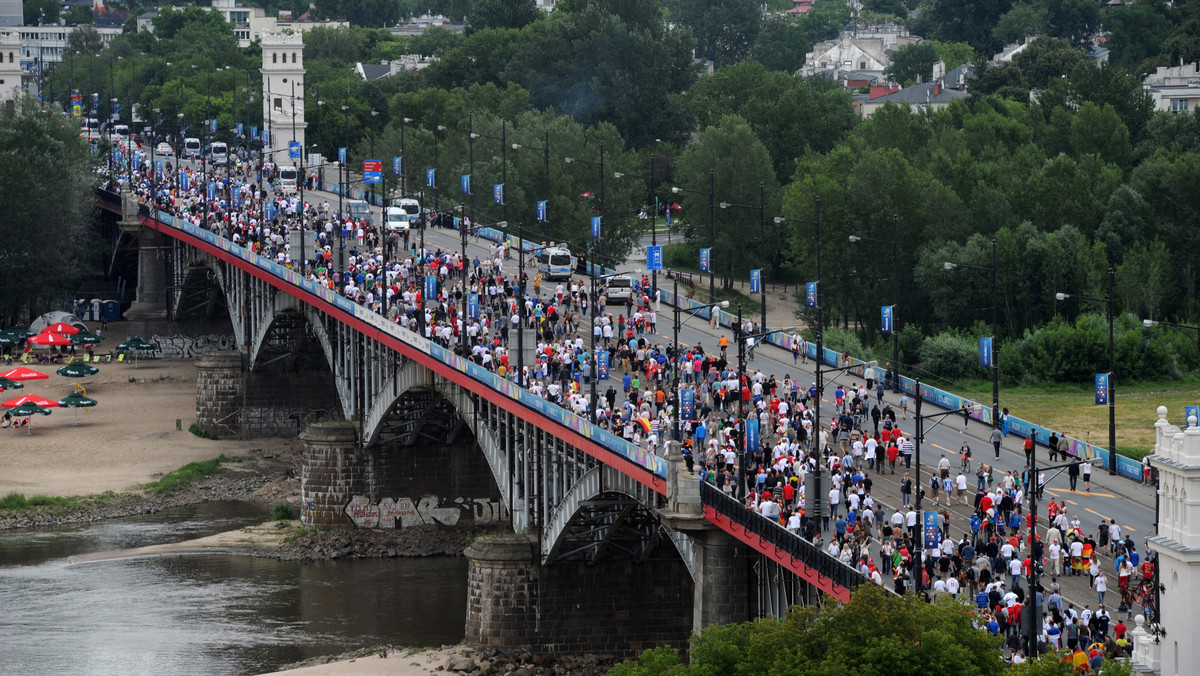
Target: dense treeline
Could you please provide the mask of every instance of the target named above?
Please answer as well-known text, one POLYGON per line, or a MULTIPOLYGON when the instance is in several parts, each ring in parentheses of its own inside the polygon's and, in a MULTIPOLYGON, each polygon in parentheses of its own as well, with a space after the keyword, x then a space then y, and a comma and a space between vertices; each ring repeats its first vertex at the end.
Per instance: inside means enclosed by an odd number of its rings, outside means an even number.
MULTIPOLYGON (((465 34, 436 27, 417 37, 399 37, 370 28, 316 29, 305 34, 307 143, 327 158, 349 146, 352 167, 363 158, 405 156, 404 185, 412 192, 425 185, 425 169, 437 166, 437 191, 426 190, 426 202, 475 211, 477 222, 501 221, 601 257, 590 245, 589 216, 604 214, 607 263, 627 256, 646 221, 634 217, 641 206, 672 203, 692 251, 713 245, 715 267, 725 285, 761 266, 770 281, 815 278, 815 199, 820 197, 825 317, 868 351, 886 354, 879 332, 879 304, 892 303, 890 247, 867 241, 849 244, 849 235, 890 241, 895 223, 899 231, 899 314, 904 363, 936 361, 928 337, 953 329, 963 336, 989 335, 993 294, 998 304, 998 335, 1025 378, 1077 378, 1104 365, 1087 361, 1060 373, 1035 367, 1037 350, 1024 345, 1053 319, 1102 310, 1078 296, 1107 297, 1109 267, 1113 268, 1118 315, 1194 323, 1200 319, 1199 271, 1190 254, 1199 243, 1200 128, 1194 114, 1154 113, 1140 75, 1158 65, 1200 58, 1200 2, 1144 3, 1100 9, 1082 0, 1040 0, 1029 3, 926 0, 907 4, 878 0, 866 3, 858 20, 896 19, 937 42, 903 56, 894 75, 903 81, 917 78, 931 59, 974 63, 980 75, 967 99, 933 113, 886 106, 864 122, 854 112, 852 95, 824 78, 805 80, 792 74, 814 43, 834 36, 851 16, 845 3, 822 0, 807 15, 765 18, 754 3, 639 0, 563 0, 549 16, 530 10, 534 3, 478 0, 438 8, 471 16, 465 34), (355 64, 395 59, 407 54, 437 58, 424 70, 365 82, 354 73, 355 64), (983 58, 1005 42, 1031 32, 1045 33, 1009 64, 985 71, 983 58), (1113 65, 1096 66, 1084 53, 1103 22, 1113 65), (989 273, 943 267, 947 261, 991 269, 994 240, 997 272, 994 294, 989 273), (458 175, 468 173, 487 199, 462 195, 458 175), (505 182, 506 206, 491 204, 490 185, 505 182), (549 200, 549 224, 535 223, 535 203, 549 200), (693 53, 714 61, 716 73, 703 76, 693 53), (1056 303, 1058 290, 1077 298, 1056 303)), ((72 91, 97 93, 102 118, 109 113, 109 98, 136 99, 149 122, 171 133, 217 118, 220 136, 239 144, 235 125, 262 126, 258 47, 240 48, 220 15, 190 6, 161 11, 153 32, 127 33, 107 47, 80 45, 45 82, 59 103, 72 91)), ((1190 371, 1200 357, 1182 351, 1169 367, 1149 366, 1160 348, 1146 349, 1137 374, 1190 371)), ((320 16, 343 16, 346 3, 324 2, 313 9, 320 16)))

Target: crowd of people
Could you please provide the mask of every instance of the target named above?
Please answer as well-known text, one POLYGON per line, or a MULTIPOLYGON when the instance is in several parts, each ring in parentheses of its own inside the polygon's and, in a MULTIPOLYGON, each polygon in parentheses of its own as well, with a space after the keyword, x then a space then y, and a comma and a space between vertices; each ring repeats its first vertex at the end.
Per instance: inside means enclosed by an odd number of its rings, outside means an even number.
MULTIPOLYGON (((766 518, 775 520, 881 586, 888 576, 898 594, 915 587, 929 598, 945 594, 977 606, 980 629, 1004 636, 1016 662, 1023 656, 1021 621, 1031 569, 1046 570, 1052 582, 1036 589, 1046 614, 1042 642, 1055 648, 1093 652, 1112 659, 1128 647, 1122 622, 1112 623, 1104 604, 1109 581, 1097 555, 1102 549, 1114 556, 1122 607, 1140 604, 1147 617, 1154 617, 1151 561, 1140 562, 1134 542, 1111 523, 1093 537, 1053 499, 1048 505, 1048 535, 1029 537, 1031 522, 1022 507, 1033 478, 1028 471, 1002 473, 983 463, 974 468, 968 443, 960 450, 957 472, 944 455, 924 486, 911 479, 914 443, 899 425, 909 416, 907 395, 898 399, 898 411, 884 400, 884 384, 870 381, 835 386, 830 417, 817 420, 815 398, 827 394, 787 373, 779 377, 732 363, 724 336, 712 351, 701 345, 675 345, 657 333, 657 301, 646 278, 639 279, 624 306, 611 313, 607 298, 579 277, 553 283, 516 266, 506 243, 490 243, 486 255, 473 256, 427 243, 407 232, 388 232, 375 222, 339 213, 325 200, 302 201, 297 194, 274 189, 260 166, 239 159, 226 167, 154 165, 144 154, 112 183, 129 185, 142 201, 263 255, 423 336, 655 453, 663 454, 677 427, 688 468, 766 518), (1099 602, 1097 611, 1063 602, 1057 577, 1089 574, 1099 602), (819 469, 829 477, 824 514, 809 518, 804 477, 819 469), (930 533, 912 502, 917 492, 942 508, 930 533), (894 481, 902 500, 890 510, 872 496, 881 481, 894 481), (952 525, 951 500, 973 507, 968 523, 952 525), (529 354, 521 370, 514 355, 516 330, 522 327, 529 354), (315 245, 301 253, 293 248, 292 233, 306 230, 315 245), (605 374, 603 391, 593 402, 589 386, 605 374), (746 449, 745 436, 760 434, 758 447, 746 449)), ((799 336, 787 337, 795 362, 807 359, 807 347, 799 336)), ((428 219, 430 227, 471 227, 437 213, 428 219)), ((758 327, 748 320, 732 331, 752 335, 758 327)), ((1038 473, 1037 490, 1044 488, 1044 474, 1038 473)))

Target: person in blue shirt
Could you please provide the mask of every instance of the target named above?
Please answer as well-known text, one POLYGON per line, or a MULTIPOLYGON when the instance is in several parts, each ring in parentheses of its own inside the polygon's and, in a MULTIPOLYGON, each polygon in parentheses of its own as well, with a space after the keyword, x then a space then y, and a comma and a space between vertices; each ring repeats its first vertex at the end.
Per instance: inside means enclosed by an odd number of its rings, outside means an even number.
POLYGON ((631 392, 632 380, 631 376, 627 373, 623 376, 622 381, 623 391, 627 398, 631 392))
POLYGON ((840 538, 845 536, 847 528, 847 524, 846 520, 842 517, 838 517, 834 524, 837 536, 840 538))
POLYGON ((995 636, 999 635, 999 625, 994 616, 989 616, 989 619, 986 625, 988 632, 995 636))

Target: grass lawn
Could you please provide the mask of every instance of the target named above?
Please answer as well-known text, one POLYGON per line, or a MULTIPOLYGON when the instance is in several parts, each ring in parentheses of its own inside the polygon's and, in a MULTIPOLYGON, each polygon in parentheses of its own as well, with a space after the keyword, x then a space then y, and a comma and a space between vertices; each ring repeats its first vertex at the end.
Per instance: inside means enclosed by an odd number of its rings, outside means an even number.
MULTIPOLYGON (((1066 386, 1005 388, 1002 384, 1000 392, 1000 406, 1008 408, 1011 414, 1087 442, 1106 446, 1108 437, 1108 407, 1094 405, 1094 390, 1088 386, 1066 386)), ((1200 404, 1199 384, 1194 378, 1176 381, 1125 385, 1117 388, 1115 397, 1117 446, 1120 453, 1138 459, 1153 450, 1157 406, 1167 406, 1168 420, 1175 425, 1183 427, 1184 406, 1200 404)), ((987 404, 991 399, 991 381, 969 381, 950 388, 956 393, 987 404)))

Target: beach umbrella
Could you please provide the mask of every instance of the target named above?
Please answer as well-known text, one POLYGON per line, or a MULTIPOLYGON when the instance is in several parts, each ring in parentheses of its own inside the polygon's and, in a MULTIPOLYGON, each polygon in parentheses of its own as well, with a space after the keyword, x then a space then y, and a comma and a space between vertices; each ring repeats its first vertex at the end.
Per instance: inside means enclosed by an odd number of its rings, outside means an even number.
POLYGON ((20 381, 42 379, 46 379, 50 376, 26 367, 21 366, 10 370, 6 372, 0 373, 0 378, 6 378, 13 381, 20 381))
POLYGON ((68 335, 72 335, 80 333, 82 330, 77 327, 63 322, 59 322, 49 326, 42 330, 42 333, 52 333, 68 335))
POLYGON ((88 364, 78 361, 74 361, 57 369, 57 373, 62 376, 76 378, 80 378, 94 375, 99 372, 99 369, 88 364))
POLYGON ((0 389, 6 390, 13 389, 20 389, 24 387, 23 383, 17 382, 4 377, 0 377, 0 389))
POLYGON ((156 347, 154 344, 148 343, 139 337, 131 337, 117 346, 117 351, 133 351, 152 350, 156 347))
POLYGON ((76 409, 75 420, 74 424, 78 426, 78 409, 83 408, 88 408, 96 406, 99 402, 86 396, 86 391, 78 391, 83 389, 77 385, 78 390, 58 401, 59 406, 66 408, 72 408, 76 409))
POLYGON ((31 344, 44 347, 55 346, 68 346, 72 344, 71 339, 64 335, 57 333, 44 332, 28 339, 31 344))
POLYGON ((72 343, 79 345, 85 345, 96 344, 105 340, 105 337, 86 331, 84 331, 79 333, 69 336, 72 343))
POLYGON ((0 402, 0 407, 5 408, 16 408, 28 403, 32 403, 45 408, 57 407, 58 403, 40 396, 31 394, 27 394, 4 402, 0 402))
MULTIPOLYGON (((8 414, 14 418, 29 418, 33 415, 50 415, 51 411, 47 408, 31 402, 27 402, 8 411, 8 414)), ((28 424, 26 434, 30 434, 32 430, 32 425, 28 424)))

